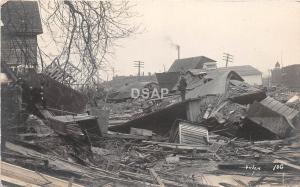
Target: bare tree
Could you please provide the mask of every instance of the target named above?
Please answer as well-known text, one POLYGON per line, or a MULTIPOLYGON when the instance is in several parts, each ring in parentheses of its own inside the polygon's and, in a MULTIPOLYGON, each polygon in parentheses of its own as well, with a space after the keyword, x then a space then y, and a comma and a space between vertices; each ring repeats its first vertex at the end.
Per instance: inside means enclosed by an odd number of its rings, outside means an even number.
MULTIPOLYGON (((56 0, 47 2, 40 0, 39 3, 41 8, 43 25, 50 33, 51 37, 59 51, 59 55, 56 57, 66 75, 68 74, 72 74, 79 84, 86 84, 90 85, 96 82, 99 77, 99 72, 104 71, 110 66, 106 56, 112 53, 118 39, 126 38, 137 32, 138 26, 130 24, 131 18, 135 17, 136 13, 132 12, 132 7, 135 5, 131 5, 126 1, 119 1, 115 2, 107 1, 64 1, 56 0), (67 68, 70 63, 73 63, 81 72, 67 72, 67 68)), ((41 52, 39 47, 39 55, 42 61, 46 53, 41 52)))

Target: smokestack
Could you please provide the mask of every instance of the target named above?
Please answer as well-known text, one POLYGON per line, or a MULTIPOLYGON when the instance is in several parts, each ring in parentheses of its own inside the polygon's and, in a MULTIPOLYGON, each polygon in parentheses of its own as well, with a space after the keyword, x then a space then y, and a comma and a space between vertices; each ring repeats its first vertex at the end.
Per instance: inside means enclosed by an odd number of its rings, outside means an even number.
POLYGON ((180 46, 178 45, 176 45, 178 55, 178 59, 180 59, 180 46))

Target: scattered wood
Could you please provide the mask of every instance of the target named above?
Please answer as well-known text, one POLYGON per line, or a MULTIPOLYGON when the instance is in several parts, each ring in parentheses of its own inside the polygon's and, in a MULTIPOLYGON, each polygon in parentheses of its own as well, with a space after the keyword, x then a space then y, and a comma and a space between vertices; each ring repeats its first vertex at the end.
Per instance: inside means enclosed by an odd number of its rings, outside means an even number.
MULTIPOLYGON (((120 170, 119 175, 123 175, 127 177, 129 177, 136 180, 145 181, 151 183, 153 182, 153 177, 152 177, 148 175, 138 173, 134 173, 126 171, 121 171, 120 170)), ((182 185, 176 182, 164 179, 161 179, 164 184, 174 186, 182 186, 182 185)))
POLYGON ((129 134, 122 133, 118 133, 110 131, 109 130, 108 134, 104 134, 104 137, 111 138, 126 139, 144 140, 150 139, 149 138, 149 137, 137 135, 129 134))
POLYGON ((5 147, 13 151, 20 153, 26 156, 28 156, 39 159, 46 160, 48 161, 50 167, 51 166, 57 168, 61 170, 69 171, 73 173, 93 178, 92 176, 96 176, 101 175, 105 173, 100 170, 97 171, 97 170, 74 163, 68 161, 55 156, 51 156, 43 154, 40 153, 24 147, 8 142, 6 142, 5 147))
POLYGON ((273 150, 268 149, 260 147, 254 146, 249 147, 253 150, 263 153, 268 154, 273 153, 273 150))
POLYGON ((161 187, 165 187, 165 186, 158 174, 157 174, 153 168, 150 168, 149 170, 151 174, 159 184, 160 186, 161 187))
POLYGON ((151 130, 142 129, 136 128, 131 127, 130 130, 130 134, 135 135, 144 136, 151 137, 153 134, 151 130))
POLYGON ((169 163, 178 163, 180 161, 180 157, 178 156, 170 156, 166 157, 166 162, 169 163))
MULTIPOLYGON (((64 180, 40 173, 11 164, 1 161, 1 180, 7 181, 7 182, 23 186, 34 186, 32 187, 46 185, 47 187, 68 186, 69 182, 64 180)), ((72 183, 72 187, 85 187, 81 185, 80 184, 72 183)))
POLYGON ((208 146, 204 145, 200 145, 186 144, 171 143, 165 142, 161 142, 147 141, 143 141, 143 143, 145 143, 157 145, 162 147, 175 149, 182 150, 195 150, 206 151, 208 150, 208 146))

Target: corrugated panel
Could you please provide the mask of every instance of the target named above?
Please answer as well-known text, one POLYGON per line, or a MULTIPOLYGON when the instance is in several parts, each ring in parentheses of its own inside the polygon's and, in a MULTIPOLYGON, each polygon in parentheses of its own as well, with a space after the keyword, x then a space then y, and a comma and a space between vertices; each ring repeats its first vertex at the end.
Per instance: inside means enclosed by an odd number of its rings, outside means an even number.
POLYGON ((299 111, 293 109, 288 107, 288 106, 270 97, 267 97, 267 98, 261 101, 261 105, 262 104, 267 107, 273 111, 278 113, 282 115, 288 119, 288 120, 292 120, 293 118, 299 114, 299 111))
POLYGON ((180 122, 179 125, 179 142, 182 144, 203 144, 203 140, 205 139, 209 142, 208 131, 205 127, 193 125, 190 124, 185 122, 180 122))

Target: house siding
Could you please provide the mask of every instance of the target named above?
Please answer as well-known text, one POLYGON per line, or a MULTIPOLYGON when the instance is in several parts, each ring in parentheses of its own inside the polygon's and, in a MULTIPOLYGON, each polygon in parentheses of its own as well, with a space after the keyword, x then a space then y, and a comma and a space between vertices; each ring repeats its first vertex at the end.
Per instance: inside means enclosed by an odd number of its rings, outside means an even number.
POLYGON ((20 65, 30 65, 34 67, 37 65, 37 36, 35 35, 30 36, 26 35, 23 36, 13 35, 2 34, 1 49, 1 62, 5 62, 8 66, 13 67, 20 65))

